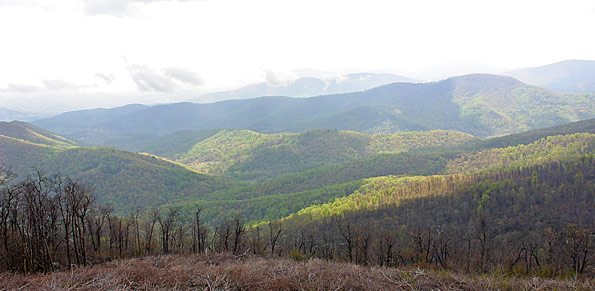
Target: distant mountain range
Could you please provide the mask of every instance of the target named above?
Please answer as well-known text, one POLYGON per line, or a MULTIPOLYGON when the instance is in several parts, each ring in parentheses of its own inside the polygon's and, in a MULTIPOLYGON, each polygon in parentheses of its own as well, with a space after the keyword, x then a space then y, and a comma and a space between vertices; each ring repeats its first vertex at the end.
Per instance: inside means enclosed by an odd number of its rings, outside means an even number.
POLYGON ((474 74, 450 78, 439 82, 425 83, 393 83, 364 91, 342 94, 326 95, 307 98, 265 97, 242 100, 229 100, 206 104, 180 103, 153 106, 133 105, 110 109, 101 109, 71 112, 34 122, 38 126, 88 144, 121 146, 125 149, 127 145, 177 131, 220 128, 247 129, 263 133, 300 132, 315 128, 327 128, 372 133, 389 133, 437 129, 461 131, 481 137, 498 136, 595 117, 595 95, 574 95, 557 93, 549 90, 525 84, 511 77, 480 74, 474 74))
MULTIPOLYGON (((206 101, 211 102, 232 99, 244 99, 268 96, 307 97, 322 95, 337 94, 361 91, 396 82, 420 83, 421 81, 398 75, 387 73, 378 74, 366 73, 358 73, 328 78, 312 77, 301 77, 287 84, 275 85, 268 82, 264 82, 253 84, 234 90, 208 93, 195 100, 202 102, 206 101)), ((583 60, 567 60, 544 66, 518 69, 501 74, 513 77, 527 84, 534 85, 562 93, 595 93, 595 61, 583 60)))
POLYGON ((5 108, 0 108, 0 121, 12 121, 14 120, 27 121, 35 118, 26 113, 18 111, 5 108))
POLYGON ((525 68, 505 73, 505 75, 514 77, 526 83, 546 88, 557 92, 572 93, 595 93, 595 61, 583 60, 568 60, 544 66, 531 68, 525 68))
POLYGON ((386 73, 381 74, 363 73, 358 73, 325 79, 312 77, 302 77, 284 85, 274 85, 267 82, 257 83, 240 88, 236 90, 211 93, 202 96, 199 101, 216 101, 232 99, 244 99, 267 96, 306 97, 321 95, 346 93, 351 92, 361 91, 396 82, 419 82, 419 81, 398 75, 386 73))

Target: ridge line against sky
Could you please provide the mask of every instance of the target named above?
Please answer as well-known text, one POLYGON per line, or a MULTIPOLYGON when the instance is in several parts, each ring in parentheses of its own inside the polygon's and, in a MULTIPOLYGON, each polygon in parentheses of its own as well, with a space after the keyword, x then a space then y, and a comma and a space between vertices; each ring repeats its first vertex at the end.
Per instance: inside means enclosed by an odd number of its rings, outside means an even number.
POLYGON ((0 49, 0 107, 30 110, 62 111, 68 109, 116 106, 131 103, 164 103, 194 99, 208 92, 234 89, 255 82, 284 83, 302 76, 316 74, 325 78, 356 72, 387 72, 421 80, 434 80, 467 73, 497 73, 519 68, 545 65, 568 59, 595 60, 595 39, 591 37, 595 21, 595 1, 478 1, 466 0, 444 1, 371 1, 180 0, 0 0, 0 31, 4 42, 0 49))

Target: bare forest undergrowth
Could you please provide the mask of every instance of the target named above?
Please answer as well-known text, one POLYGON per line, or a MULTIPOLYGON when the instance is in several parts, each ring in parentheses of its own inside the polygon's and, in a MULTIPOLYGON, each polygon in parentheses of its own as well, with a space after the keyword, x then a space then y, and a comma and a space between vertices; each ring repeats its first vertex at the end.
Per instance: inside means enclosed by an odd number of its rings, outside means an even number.
POLYGON ((247 256, 234 256, 230 254, 215 254, 211 255, 178 255, 156 256, 119 260, 93 266, 78 268, 71 271, 62 271, 43 274, 26 275, 6 272, 0 274, 1 290, 8 290, 595 290, 595 279, 551 279, 486 275, 482 276, 472 276, 440 271, 414 268, 401 269, 359 266, 352 264, 332 262, 317 259, 301 262, 288 259, 247 256))

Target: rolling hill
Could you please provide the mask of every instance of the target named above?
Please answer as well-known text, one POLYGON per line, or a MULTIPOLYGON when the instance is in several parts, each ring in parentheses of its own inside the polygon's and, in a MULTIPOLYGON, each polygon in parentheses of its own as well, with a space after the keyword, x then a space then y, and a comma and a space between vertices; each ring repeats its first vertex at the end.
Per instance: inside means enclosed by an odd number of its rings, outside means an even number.
POLYGON ((25 122, 17 121, 10 122, 0 122, 0 135, 14 138, 39 144, 61 147, 72 147, 78 145, 78 142, 68 139, 25 122))
MULTIPOLYGON (((414 183, 435 180, 453 179, 457 181, 466 181, 470 177, 483 178, 503 172, 542 166, 551 163, 572 163, 592 158, 595 151, 595 135, 588 133, 550 136, 526 145, 458 153, 426 154, 413 153, 383 154, 344 163, 276 177, 263 182, 213 193, 194 201, 190 200, 169 205, 182 206, 188 213, 198 205, 204 209, 204 219, 210 223, 220 223, 225 215, 236 214, 250 222, 281 218, 290 214, 304 212, 300 209, 340 208, 334 214, 366 208, 370 205, 381 206, 385 203, 392 203, 396 200, 384 200, 377 197, 379 187, 385 189, 381 194, 396 195, 394 189, 402 183, 414 183), (376 194, 370 196, 365 193, 372 192, 376 194)), ((413 194, 406 192, 398 192, 407 197, 394 196, 399 199, 418 198, 413 194)))
MULTIPOLYGON (((131 104, 125 106, 108 109, 101 108, 68 112, 43 120, 40 124, 42 127, 65 136, 70 137, 87 145, 103 145, 118 146, 128 144, 134 144, 152 135, 144 133, 140 135, 128 132, 124 133, 117 131, 103 128, 97 125, 109 120, 122 117, 150 107, 137 104, 131 104)), ((33 124, 38 124, 34 121, 33 124)))
MULTIPOLYGON (((416 150, 417 151, 457 146, 477 141, 478 139, 468 134, 458 132, 438 130, 431 131, 373 135, 348 131, 328 130, 317 129, 299 133, 263 134, 247 130, 222 130, 197 143, 187 150, 169 155, 165 157, 186 165, 200 172, 223 175, 237 179, 260 180, 281 175, 354 160, 382 153, 395 153, 416 150)), ((171 148, 178 144, 185 144, 179 139, 173 139, 169 142, 158 143, 164 148, 171 148)), ((203 137, 199 133, 198 138, 203 137)))
MULTIPOLYGON (((68 115, 83 117, 94 112, 73 112, 34 122, 38 126, 91 144, 118 145, 118 138, 147 139, 181 130, 192 130, 217 128, 246 129, 263 133, 300 132, 315 128, 328 128, 369 133, 389 133, 437 129, 462 131, 481 137, 498 136, 595 117, 595 98, 591 95, 575 95, 563 94, 528 85, 510 77, 477 74, 450 78, 442 81, 430 83, 395 83, 360 92, 304 98, 269 97, 241 100, 232 100, 205 104, 179 103, 140 108, 121 114, 114 114, 112 118, 90 119, 84 123, 71 122, 68 115)), ((105 111, 123 113, 123 107, 105 111)))
POLYGON ((81 148, 69 143, 67 139, 45 131, 36 132, 34 126, 21 122, 0 124, 3 133, 0 137, 0 165, 10 168, 22 178, 36 169, 50 174, 57 173, 91 184, 99 203, 112 204, 116 211, 128 211, 133 209, 154 207, 167 203, 189 199, 197 199, 206 194, 231 187, 238 184, 226 180, 197 173, 179 165, 155 156, 124 151, 112 148, 98 147, 81 148))
POLYGON ((452 148, 449 150, 460 151, 462 150, 467 151, 503 147, 514 146, 522 144, 528 144, 549 136, 560 135, 564 135, 578 133, 595 133, 595 119, 590 119, 549 127, 532 130, 520 133, 483 140, 452 148))
POLYGON ((574 93, 595 93, 595 61, 581 60, 567 60, 560 62, 540 67, 526 68, 513 71, 504 74, 517 78, 526 83, 550 89, 557 92, 574 93))

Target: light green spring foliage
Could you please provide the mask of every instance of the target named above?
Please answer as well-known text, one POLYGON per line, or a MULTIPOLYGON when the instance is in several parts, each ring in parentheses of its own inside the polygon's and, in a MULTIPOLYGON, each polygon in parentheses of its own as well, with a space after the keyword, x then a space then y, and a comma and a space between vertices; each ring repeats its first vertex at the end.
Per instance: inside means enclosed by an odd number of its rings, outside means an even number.
MULTIPOLYGON (((364 184, 351 194, 320 205, 313 205, 290 215, 287 219, 300 219, 313 220, 336 215, 342 215, 348 212, 369 209, 374 209, 391 204, 397 204, 404 199, 416 198, 434 195, 442 195, 452 192, 456 185, 467 179, 469 174, 487 170, 491 171, 504 168, 523 167, 531 165, 539 165, 554 161, 574 160, 587 154, 592 154, 595 149, 595 135, 587 133, 578 133, 569 135, 553 136, 539 140, 527 146, 523 145, 477 152, 467 154, 462 157, 449 161, 449 170, 454 174, 446 175, 407 177, 388 176, 366 179, 364 184), (431 191, 429 185, 443 185, 435 188, 431 191)), ((481 212, 489 203, 489 195, 483 198, 483 207, 477 209, 481 212)))
POLYGON ((455 159, 451 160, 447 163, 447 173, 471 173, 482 170, 500 167, 516 167, 533 165, 550 161, 570 159, 593 152, 595 148, 595 134, 587 133, 576 133, 576 134, 552 136, 538 140, 530 144, 526 145, 511 146, 504 148, 497 148, 466 153, 455 159))
POLYGON ((262 134, 246 130, 224 130, 198 143, 187 152, 176 155, 173 160, 187 165, 200 172, 214 174, 222 174, 232 178, 247 180, 260 180, 284 174, 292 173, 367 157, 381 153, 395 153, 416 150, 426 150, 459 145, 478 140, 471 135, 459 132, 436 130, 424 132, 416 132, 374 135, 347 131, 327 130, 313 130, 301 133, 262 134))
POLYGON ((515 79, 503 77, 493 77, 478 74, 455 79, 456 85, 453 96, 453 101, 460 106, 459 115, 467 128, 464 132, 471 132, 478 136, 489 137, 500 136, 525 131, 530 129, 550 126, 593 117, 595 110, 594 94, 567 94, 557 93, 546 89, 524 84, 515 79))
POLYGON ((243 130, 223 130, 204 133, 200 141, 188 151, 178 156, 186 158, 199 157, 205 158, 200 165, 224 176, 252 180, 265 180, 258 183, 242 183, 222 178, 198 174, 182 166, 157 157, 102 147, 83 148, 43 144, 7 136, 0 136, 1 163, 18 165, 16 172, 23 174, 35 168, 71 176, 93 184, 100 203, 112 203, 122 213, 139 208, 179 204, 189 211, 198 206, 203 206, 206 221, 216 222, 234 213, 252 223, 295 215, 317 217, 340 215, 348 211, 375 208, 428 193, 410 188, 431 181, 438 183, 442 180, 459 179, 460 175, 424 176, 442 174, 467 174, 498 169, 502 167, 518 167, 574 158, 594 151, 595 134, 583 133, 547 137, 526 145, 469 152, 460 154, 452 153, 423 154, 409 151, 427 151, 451 147, 477 141, 473 136, 463 133, 440 130, 394 134, 372 135, 348 131, 328 130, 314 130, 303 133, 264 134, 243 130))

